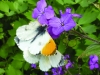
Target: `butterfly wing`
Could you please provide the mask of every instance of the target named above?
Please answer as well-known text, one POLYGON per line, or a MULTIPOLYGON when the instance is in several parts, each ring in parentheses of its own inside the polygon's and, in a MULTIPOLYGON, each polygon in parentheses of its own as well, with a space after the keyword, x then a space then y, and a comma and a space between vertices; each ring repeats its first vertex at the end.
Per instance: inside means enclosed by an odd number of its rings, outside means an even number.
POLYGON ((37 54, 39 55, 35 55, 31 54, 28 50, 24 51, 23 52, 23 56, 26 61, 31 64, 37 63, 40 59, 41 55, 37 54))
POLYGON ((64 64, 64 63, 63 59, 64 61, 63 56, 57 49, 55 53, 56 54, 49 56, 49 58, 50 62, 52 66, 53 67, 57 67, 65 65, 64 64))
POLYGON ((39 66, 42 71, 48 71, 51 67, 51 65, 48 57, 46 56, 44 56, 42 55, 39 61, 39 66))
POLYGON ((28 40, 34 38, 38 32, 36 30, 40 25, 38 21, 34 21, 36 22, 30 22, 29 25, 24 25, 19 27, 16 32, 17 37, 21 40, 28 40))
POLYGON ((42 52, 42 50, 49 41, 51 38, 49 34, 48 35, 47 31, 42 35, 38 35, 36 39, 31 43, 29 49, 30 53, 36 55, 34 54, 38 54, 41 50, 42 52))

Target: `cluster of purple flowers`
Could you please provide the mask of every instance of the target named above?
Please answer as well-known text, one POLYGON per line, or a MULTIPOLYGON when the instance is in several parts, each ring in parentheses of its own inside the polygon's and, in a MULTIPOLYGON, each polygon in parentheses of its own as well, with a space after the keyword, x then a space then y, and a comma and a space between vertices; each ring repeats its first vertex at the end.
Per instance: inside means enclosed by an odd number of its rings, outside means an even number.
POLYGON ((98 60, 98 56, 94 55, 90 55, 89 62, 89 66, 91 71, 92 70, 96 68, 96 69, 99 68, 98 60))
POLYGON ((54 11, 52 7, 52 6, 49 5, 48 7, 47 4, 45 0, 41 0, 37 2, 37 6, 33 11, 32 16, 33 18, 38 20, 42 25, 47 25, 48 29, 47 29, 50 35, 54 38, 58 38, 63 31, 68 31, 72 29, 72 28, 76 26, 76 24, 74 20, 73 21, 73 17, 81 17, 81 16, 77 14, 73 14, 71 13, 71 9, 69 8, 67 8, 65 13, 62 13, 61 9, 60 12, 60 18, 59 18, 56 16, 55 15, 54 11))

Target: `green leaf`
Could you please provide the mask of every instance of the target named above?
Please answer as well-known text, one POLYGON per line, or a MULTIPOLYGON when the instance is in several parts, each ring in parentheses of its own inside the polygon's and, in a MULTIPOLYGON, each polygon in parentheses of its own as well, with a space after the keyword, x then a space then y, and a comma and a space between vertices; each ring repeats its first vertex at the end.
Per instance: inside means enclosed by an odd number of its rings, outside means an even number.
POLYGON ((5 70, 1 68, 0 69, 0 74, 6 73, 5 72, 5 70))
POLYGON ((64 1, 62 0, 56 0, 59 4, 64 5, 64 1))
MULTIPOLYGON (((99 12, 96 12, 91 9, 93 8, 88 8, 84 11, 86 12, 83 12, 82 18, 79 19, 78 24, 87 24, 92 22, 96 19, 99 14, 99 12), (91 17, 91 15, 92 15, 92 16, 91 17)), ((82 10, 84 10, 83 8, 82 10)))
POLYGON ((24 66, 24 70, 26 70, 26 71, 30 68, 30 64, 26 62, 24 66))
POLYGON ((7 50, 8 46, 7 45, 3 45, 0 49, 0 57, 1 57, 6 59, 8 55, 9 50, 8 52, 7 50))
POLYGON ((76 45, 77 41, 78 40, 72 39, 74 40, 70 40, 68 43, 68 46, 72 47, 76 45))
POLYGON ((17 53, 13 58, 12 56, 13 60, 21 61, 25 61, 23 57, 23 54, 21 53, 17 53))
POLYGON ((84 52, 81 57, 86 57, 90 55, 100 55, 100 45, 96 44, 94 44, 89 46, 88 46, 84 52))
MULTIPOLYGON (((12 66, 9 64, 8 69, 6 71, 6 75, 23 75, 23 74, 20 70, 16 69, 12 66)), ((15 63, 15 65, 16 65, 16 64, 15 63)))
POLYGON ((0 18, 4 17, 4 14, 0 13, 0 18))
POLYGON ((94 25, 89 25, 91 24, 87 25, 84 25, 82 28, 82 30, 86 33, 91 34, 95 32, 96 32, 97 27, 94 25), (92 30, 91 31, 91 29, 92 29, 92 30))
POLYGON ((0 28, 0 32, 3 32, 3 28, 0 28))
POLYGON ((24 62, 16 60, 13 60, 11 63, 12 66, 17 69, 21 69, 23 66, 23 64, 24 62))
POLYGON ((12 23, 13 27, 13 28, 17 29, 18 27, 22 25, 19 21, 16 21, 12 23))
POLYGON ((26 9, 27 11, 28 5, 27 3, 23 3, 18 6, 18 11, 16 12, 20 13, 24 12, 26 9))
POLYGON ((69 4, 74 4, 76 3, 72 0, 63 0, 65 5, 66 3, 69 4))
POLYGON ((88 1, 86 0, 81 0, 80 3, 81 6, 83 7, 87 7, 88 5, 88 1))
POLYGON ((29 11, 23 14, 25 15, 27 19, 31 20, 35 20, 32 18, 32 11, 29 11))
POLYGON ((4 12, 9 12, 9 7, 6 1, 0 1, 0 10, 4 12))
POLYGON ((66 48, 66 47, 65 43, 61 40, 58 46, 58 50, 63 54, 65 52, 66 48))
POLYGON ((0 33, 0 39, 3 39, 4 37, 4 33, 0 33))
POLYGON ((14 29, 10 29, 12 30, 8 30, 9 35, 11 36, 15 36, 16 32, 16 30, 14 29))
MULTIPOLYGON (((94 43, 94 41, 86 39, 85 41, 85 45, 90 45, 94 43)), ((97 40, 97 37, 95 36, 96 35, 91 34, 87 35, 87 36, 93 39, 97 40)))
POLYGON ((75 0, 75 3, 78 3, 82 0, 75 0))
POLYGON ((10 36, 12 37, 8 38, 7 43, 8 46, 14 46, 15 44, 14 40, 14 36, 10 36))
POLYGON ((8 12, 6 14, 7 16, 11 16, 15 14, 15 12, 13 11, 8 12))

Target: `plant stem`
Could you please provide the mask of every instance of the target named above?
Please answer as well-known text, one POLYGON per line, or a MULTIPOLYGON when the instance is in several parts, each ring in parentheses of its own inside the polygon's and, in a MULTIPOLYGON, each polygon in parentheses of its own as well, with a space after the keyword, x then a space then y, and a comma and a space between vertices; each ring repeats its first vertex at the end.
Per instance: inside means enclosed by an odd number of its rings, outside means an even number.
POLYGON ((74 30, 71 30, 71 33, 77 34, 79 36, 85 39, 87 39, 97 43, 100 44, 100 41, 96 40, 91 38, 86 35, 80 33, 74 30))

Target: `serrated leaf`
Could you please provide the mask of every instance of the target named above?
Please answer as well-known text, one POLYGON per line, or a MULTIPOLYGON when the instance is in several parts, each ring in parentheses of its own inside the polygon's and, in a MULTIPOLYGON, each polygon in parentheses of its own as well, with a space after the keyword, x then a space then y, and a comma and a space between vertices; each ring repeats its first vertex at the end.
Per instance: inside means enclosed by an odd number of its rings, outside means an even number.
POLYGON ((1 68, 0 69, 0 74, 6 73, 5 72, 5 70, 1 68))
POLYGON ((27 19, 31 20, 35 20, 32 18, 32 11, 29 11, 23 14, 25 15, 27 19))
POLYGON ((90 34, 96 32, 97 27, 94 25, 84 25, 82 28, 84 32, 90 34), (91 29, 92 29, 92 30, 91 31, 91 29))
POLYGON ((4 12, 9 12, 9 7, 6 1, 0 1, 0 10, 4 12))
POLYGON ((58 46, 58 50, 63 54, 65 52, 66 48, 66 45, 62 42, 64 41, 60 41, 59 45, 58 46))
POLYGON ((100 55, 100 45, 95 44, 93 45, 88 46, 84 52, 81 57, 84 57, 92 55, 100 55))
POLYGON ((10 36, 12 37, 8 38, 7 43, 8 46, 14 46, 15 44, 14 40, 14 36, 10 36))
POLYGON ((9 35, 11 36, 15 36, 16 32, 16 30, 14 29, 10 30, 8 30, 9 35))

